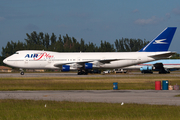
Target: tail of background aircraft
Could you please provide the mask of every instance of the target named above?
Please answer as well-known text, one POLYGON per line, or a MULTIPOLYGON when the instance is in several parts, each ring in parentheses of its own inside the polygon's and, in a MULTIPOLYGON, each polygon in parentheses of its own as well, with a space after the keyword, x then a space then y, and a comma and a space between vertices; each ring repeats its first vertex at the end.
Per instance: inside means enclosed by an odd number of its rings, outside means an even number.
POLYGON ((165 29, 160 33, 160 34, 147 45, 138 52, 157 52, 164 51, 168 51, 170 45, 175 32, 177 27, 169 27, 165 29))

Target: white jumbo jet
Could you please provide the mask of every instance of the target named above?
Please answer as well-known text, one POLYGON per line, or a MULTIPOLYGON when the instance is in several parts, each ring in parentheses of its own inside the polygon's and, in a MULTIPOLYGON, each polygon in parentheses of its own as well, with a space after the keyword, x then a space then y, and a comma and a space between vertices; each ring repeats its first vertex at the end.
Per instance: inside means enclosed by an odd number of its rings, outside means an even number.
POLYGON ((76 52, 61 53, 48 51, 32 50, 23 50, 19 51, 3 60, 4 63, 10 66, 20 68, 21 72, 19 74, 24 75, 23 69, 59 69, 63 71, 78 70, 78 75, 84 75, 88 74, 88 71, 92 69, 102 69, 121 68, 138 64, 167 58, 174 54, 175 52, 168 51, 171 42, 173 37, 176 30, 176 27, 167 27, 167 28, 163 30, 160 34, 147 45, 139 51, 137 52, 82 52, 74 53, 76 52))

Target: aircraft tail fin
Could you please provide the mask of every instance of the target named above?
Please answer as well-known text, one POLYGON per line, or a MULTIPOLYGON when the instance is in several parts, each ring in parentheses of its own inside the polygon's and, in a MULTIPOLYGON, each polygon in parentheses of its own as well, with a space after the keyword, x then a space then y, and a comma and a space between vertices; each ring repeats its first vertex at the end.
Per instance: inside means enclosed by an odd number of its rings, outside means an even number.
POLYGON ((168 51, 170 45, 173 37, 177 28, 178 27, 168 27, 166 28, 155 38, 147 45, 138 52, 157 52, 164 51, 168 51))

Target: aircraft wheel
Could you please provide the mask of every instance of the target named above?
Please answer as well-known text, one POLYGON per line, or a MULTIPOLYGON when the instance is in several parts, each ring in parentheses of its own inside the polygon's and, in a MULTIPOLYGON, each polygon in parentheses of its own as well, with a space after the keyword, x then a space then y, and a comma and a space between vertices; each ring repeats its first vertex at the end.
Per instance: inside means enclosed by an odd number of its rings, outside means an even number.
POLYGON ((82 75, 82 71, 80 70, 79 69, 77 74, 79 75, 82 75))
POLYGON ((22 71, 19 73, 22 75, 24 75, 24 72, 22 71))
POLYGON ((88 75, 88 72, 84 72, 84 75, 88 75))
POLYGON ((84 70, 84 75, 88 75, 88 70, 86 70, 85 72, 84 70))

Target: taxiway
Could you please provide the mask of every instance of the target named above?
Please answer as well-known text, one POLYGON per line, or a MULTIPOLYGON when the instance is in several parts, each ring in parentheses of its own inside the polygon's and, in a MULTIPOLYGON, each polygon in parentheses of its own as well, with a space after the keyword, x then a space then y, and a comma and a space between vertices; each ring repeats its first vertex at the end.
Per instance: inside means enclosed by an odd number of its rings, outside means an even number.
POLYGON ((168 105, 180 105, 180 98, 174 96, 180 94, 180 92, 178 91, 170 91, 164 90, 166 91, 148 90, 63 90, 53 91, 49 90, 51 91, 0 91, 0 99, 21 99, 40 100, 44 100, 61 101, 65 101, 84 102, 98 102, 117 103, 130 103, 145 104, 149 104, 168 105))
POLYGON ((160 74, 156 73, 152 74, 143 74, 139 72, 132 72, 125 74, 104 74, 106 75, 101 74, 97 74, 81 75, 77 75, 77 73, 64 72, 61 72, 57 73, 25 73, 24 75, 20 75, 20 73, 0 73, 0 78, 7 77, 106 77, 104 76, 109 77, 134 77, 138 75, 143 76, 145 75, 146 76, 158 75, 159 76, 175 76, 180 77, 180 72, 173 72, 169 74, 160 74))

